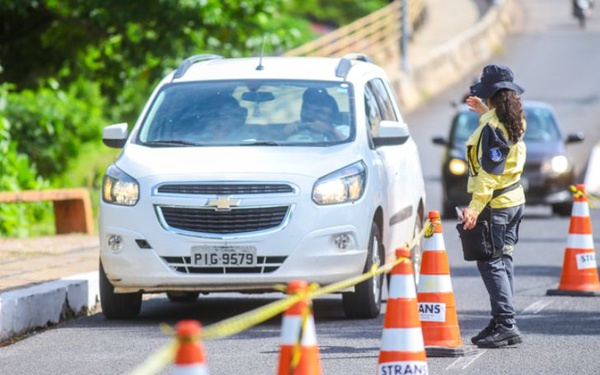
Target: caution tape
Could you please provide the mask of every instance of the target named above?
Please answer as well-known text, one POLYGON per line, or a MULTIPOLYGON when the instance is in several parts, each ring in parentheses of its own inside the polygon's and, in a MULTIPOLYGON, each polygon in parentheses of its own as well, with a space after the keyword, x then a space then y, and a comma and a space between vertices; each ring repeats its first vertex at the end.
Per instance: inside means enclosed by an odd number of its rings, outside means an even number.
POLYGON ((173 362, 179 347, 179 342, 174 339, 172 343, 155 352, 144 362, 130 373, 130 375, 148 375, 157 374, 162 371, 165 367, 173 362))
MULTIPOLYGON (((375 264, 364 273, 355 277, 321 287, 316 284, 311 284, 309 292, 296 294, 244 313, 203 328, 200 340, 207 340, 226 337, 234 335, 266 321, 282 313, 298 302, 305 299, 311 300, 321 296, 341 291, 379 275, 390 272, 393 268, 401 263, 410 261, 410 258, 400 256, 392 263, 383 265, 375 264)), ((174 361, 179 344, 177 339, 172 343, 157 351, 129 375, 148 375, 157 374, 174 361)), ((424 226, 407 245, 408 250, 412 250, 426 233, 432 232, 436 225, 427 220, 424 226)), ((285 291, 285 286, 279 285, 272 286, 274 290, 285 291)), ((173 329, 163 327, 163 331, 167 331, 168 335, 173 335, 173 329)), ((305 324, 303 312, 303 325, 305 324)))
POLYGON ((290 363, 289 374, 293 374, 298 366, 301 359, 302 341, 308 320, 311 315, 311 300, 308 300, 305 295, 303 299, 306 299, 306 302, 303 308, 302 312, 301 321, 301 325, 297 337, 296 337, 293 349, 291 361, 290 363))
POLYGON ((600 198, 586 191, 584 190, 586 189, 581 189, 576 186, 572 185, 570 185, 570 189, 573 194, 574 198, 581 198, 585 197, 587 200, 588 205, 592 208, 596 208, 595 207, 592 201, 600 202, 600 198))

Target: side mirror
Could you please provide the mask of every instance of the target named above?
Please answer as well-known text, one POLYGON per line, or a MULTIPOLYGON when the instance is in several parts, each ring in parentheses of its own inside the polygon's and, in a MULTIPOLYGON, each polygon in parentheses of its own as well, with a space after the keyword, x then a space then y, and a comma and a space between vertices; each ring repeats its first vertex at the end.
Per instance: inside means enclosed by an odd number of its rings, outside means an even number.
POLYGON ((378 136, 373 138, 374 145, 377 147, 382 146, 400 145, 404 143, 409 139, 410 133, 408 127, 405 123, 401 122, 384 120, 380 122, 378 136))
POLYGON ((432 138, 432 143, 438 145, 444 146, 448 146, 448 142, 445 138, 440 136, 437 136, 432 138))
POLYGON ((118 123, 120 124, 109 125, 103 129, 103 143, 107 146, 113 148, 121 148, 125 145, 128 135, 128 123, 118 123))
POLYGON ((569 134, 566 140, 567 145, 568 144, 571 143, 575 143, 582 142, 585 138, 583 133, 581 132, 576 132, 578 133, 573 133, 569 134))

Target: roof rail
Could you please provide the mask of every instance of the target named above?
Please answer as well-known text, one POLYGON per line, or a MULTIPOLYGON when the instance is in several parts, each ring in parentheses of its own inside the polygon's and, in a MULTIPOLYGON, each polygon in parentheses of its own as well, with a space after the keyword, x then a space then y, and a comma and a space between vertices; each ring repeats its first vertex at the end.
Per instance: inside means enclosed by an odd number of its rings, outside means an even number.
POLYGON ((173 79, 181 78, 192 65, 198 62, 206 60, 220 59, 224 57, 220 55, 208 54, 202 54, 200 55, 195 55, 185 59, 180 64, 174 74, 173 79))
POLYGON ((339 63, 336 69, 335 73, 337 77, 341 77, 345 79, 351 67, 351 60, 355 60, 372 63, 373 61, 368 55, 359 53, 350 53, 345 55, 341 58, 339 63))

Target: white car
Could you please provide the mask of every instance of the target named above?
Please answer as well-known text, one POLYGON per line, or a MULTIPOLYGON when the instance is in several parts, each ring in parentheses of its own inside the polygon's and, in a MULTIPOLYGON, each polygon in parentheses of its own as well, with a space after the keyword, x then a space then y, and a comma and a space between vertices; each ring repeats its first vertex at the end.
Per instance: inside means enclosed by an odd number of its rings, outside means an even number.
MULTIPOLYGON (((140 313, 143 293, 166 293, 170 301, 195 301, 200 293, 223 292, 261 293, 274 291, 274 286, 300 279, 326 285, 359 275, 376 263, 393 262, 395 250, 411 241, 423 226, 425 190, 417 147, 399 111, 390 83, 384 71, 364 55, 352 54, 341 58, 277 57, 227 59, 214 55, 191 56, 160 82, 130 133, 125 123, 105 127, 103 137, 105 145, 124 149, 114 164, 108 168, 104 177, 100 207, 100 285, 102 312, 109 319, 134 318, 140 313)), ((342 292, 345 315, 354 318, 373 318, 380 314, 383 277, 376 277, 342 292)), ((414 248, 415 265, 420 263, 420 246, 414 248)))

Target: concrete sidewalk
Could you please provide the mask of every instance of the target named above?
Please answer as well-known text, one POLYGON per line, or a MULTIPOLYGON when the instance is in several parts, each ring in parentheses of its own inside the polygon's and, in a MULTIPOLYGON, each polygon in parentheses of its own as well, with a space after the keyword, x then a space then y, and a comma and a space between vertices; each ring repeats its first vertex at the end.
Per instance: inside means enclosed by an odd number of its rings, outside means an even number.
MULTIPOLYGON (((98 285, 99 237, 94 235, 59 235, 49 237, 26 239, 0 239, 0 344, 33 330, 55 324, 72 317, 97 311, 99 298, 98 285)), ((454 37, 474 27, 481 18, 475 0, 426 0, 429 11, 428 16, 420 30, 414 34, 408 53, 410 64, 418 65, 421 59, 427 59, 429 53, 451 41, 454 37)))

